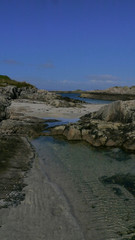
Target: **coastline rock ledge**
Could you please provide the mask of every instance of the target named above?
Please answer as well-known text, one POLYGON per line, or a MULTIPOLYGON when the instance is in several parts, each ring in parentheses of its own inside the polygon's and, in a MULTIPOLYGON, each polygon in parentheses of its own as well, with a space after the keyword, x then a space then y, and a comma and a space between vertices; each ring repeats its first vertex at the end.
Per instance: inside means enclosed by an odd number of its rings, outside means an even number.
POLYGON ((77 123, 60 126, 57 126, 51 129, 50 134, 53 135, 61 135, 65 136, 69 140, 85 140, 93 146, 98 147, 120 147, 126 150, 135 151, 135 100, 124 101, 116 101, 103 107, 97 111, 83 116, 77 123))

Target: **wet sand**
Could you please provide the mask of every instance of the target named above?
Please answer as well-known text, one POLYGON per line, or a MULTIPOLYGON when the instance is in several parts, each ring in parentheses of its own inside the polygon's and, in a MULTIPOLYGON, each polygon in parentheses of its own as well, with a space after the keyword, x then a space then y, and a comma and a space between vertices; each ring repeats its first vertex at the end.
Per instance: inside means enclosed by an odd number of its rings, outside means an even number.
POLYGON ((26 195, 25 200, 21 202, 21 204, 16 207, 11 207, 7 209, 0 209, 0 222, 1 226, 0 231, 0 239, 5 240, 42 240, 55 240, 59 239, 72 240, 84 240, 83 234, 77 221, 72 214, 68 203, 58 187, 55 183, 50 182, 46 175, 42 172, 41 167, 42 164, 40 163, 37 157, 34 162, 33 167, 30 172, 28 177, 24 180, 27 185, 23 190, 26 195))
MULTIPOLYGON (((81 227, 78 222, 78 221, 72 212, 69 202, 67 200, 56 183, 50 181, 42 169, 42 161, 36 156, 34 161, 33 166, 27 175, 25 179, 26 186, 23 190, 25 194, 25 199, 18 206, 14 207, 4 208, 0 209, 0 239, 3 240, 71 240, 81 240, 86 239, 83 234, 81 227)), ((41 118, 78 118, 83 115, 91 111, 97 110, 103 105, 89 105, 85 104, 83 108, 55 108, 40 102, 36 102, 22 101, 17 100, 12 102, 10 109, 11 114, 20 114, 26 116, 33 116, 41 118)))

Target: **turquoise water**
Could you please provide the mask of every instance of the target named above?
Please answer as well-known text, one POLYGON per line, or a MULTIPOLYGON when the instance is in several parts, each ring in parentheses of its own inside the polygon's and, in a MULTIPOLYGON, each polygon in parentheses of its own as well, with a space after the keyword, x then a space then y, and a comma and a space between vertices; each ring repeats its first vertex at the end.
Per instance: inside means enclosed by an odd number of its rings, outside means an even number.
POLYGON ((97 149, 84 142, 71 142, 67 141, 62 138, 45 137, 41 137, 32 141, 44 166, 43 170, 51 181, 57 184, 65 196, 69 204, 73 214, 78 221, 83 231, 86 240, 97 240, 134 239, 135 233, 135 154, 129 154, 117 148, 109 149, 97 149))

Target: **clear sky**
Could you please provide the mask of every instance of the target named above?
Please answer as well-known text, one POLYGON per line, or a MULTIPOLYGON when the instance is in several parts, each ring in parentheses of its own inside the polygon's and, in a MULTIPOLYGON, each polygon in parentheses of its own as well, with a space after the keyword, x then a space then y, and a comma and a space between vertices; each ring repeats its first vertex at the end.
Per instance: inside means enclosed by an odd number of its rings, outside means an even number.
POLYGON ((7 75, 13 79, 21 81, 26 81, 35 85, 39 88, 51 90, 68 90, 81 89, 86 90, 107 88, 113 86, 130 86, 135 85, 135 0, 0 0, 0 74, 7 75))

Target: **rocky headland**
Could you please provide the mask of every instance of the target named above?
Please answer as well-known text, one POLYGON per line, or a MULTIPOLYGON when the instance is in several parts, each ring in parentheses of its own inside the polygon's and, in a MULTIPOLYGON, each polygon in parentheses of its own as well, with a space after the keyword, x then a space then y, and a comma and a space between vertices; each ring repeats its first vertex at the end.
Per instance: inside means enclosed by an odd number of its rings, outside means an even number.
POLYGON ((126 87, 116 87, 118 86, 110 88, 109 88, 105 90, 100 90, 90 91, 82 92, 80 96, 80 97, 85 98, 97 99, 106 100, 113 100, 111 101, 120 100, 134 100, 135 98, 135 86, 130 87, 124 86, 126 87))

